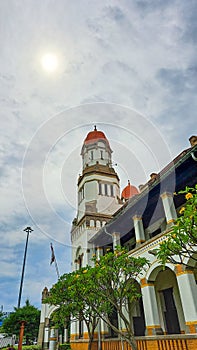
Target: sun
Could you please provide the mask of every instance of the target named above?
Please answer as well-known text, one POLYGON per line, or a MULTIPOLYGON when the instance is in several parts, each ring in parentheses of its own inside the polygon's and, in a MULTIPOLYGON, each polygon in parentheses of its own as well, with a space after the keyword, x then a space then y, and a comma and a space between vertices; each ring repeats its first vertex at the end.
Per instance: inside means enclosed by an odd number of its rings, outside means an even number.
POLYGON ((41 63, 44 70, 48 72, 53 72, 57 70, 58 66, 58 60, 57 55, 56 55, 52 53, 46 53, 48 54, 43 55, 41 59, 41 63))

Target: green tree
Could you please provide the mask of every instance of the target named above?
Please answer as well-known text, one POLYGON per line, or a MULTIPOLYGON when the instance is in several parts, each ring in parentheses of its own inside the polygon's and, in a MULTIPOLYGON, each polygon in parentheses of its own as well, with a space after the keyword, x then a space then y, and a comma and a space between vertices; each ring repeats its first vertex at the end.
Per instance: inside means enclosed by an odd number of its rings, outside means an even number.
MULTIPOLYGON (((59 326, 59 317, 63 320, 68 320, 71 316, 73 321, 85 322, 87 328, 89 340, 88 349, 90 350, 93 341, 94 335, 95 330, 98 323, 98 319, 97 314, 92 308, 84 296, 92 293, 91 286, 90 282, 89 284, 86 277, 85 278, 88 267, 71 273, 65 274, 61 276, 57 283, 50 289, 49 297, 43 301, 50 304, 59 306, 58 314, 54 315, 54 321, 57 326, 59 326)), ((95 308, 99 308, 100 307, 98 298, 97 300, 94 295, 95 308)))
POLYGON ((136 280, 140 275, 148 263, 145 258, 135 258, 129 255, 125 249, 118 247, 114 253, 109 252, 98 260, 95 256, 93 260, 96 266, 92 267, 88 266, 70 274, 66 274, 62 276, 56 285, 54 285, 50 291, 50 297, 44 301, 55 305, 59 305, 63 312, 64 316, 72 315, 72 320, 83 320, 86 324, 89 336, 89 348, 90 350, 95 329, 98 323, 99 318, 103 319, 111 328, 131 345, 134 350, 137 349, 136 343, 131 325, 132 309, 141 295, 136 280), (114 324, 111 317, 115 311, 122 324, 122 328, 114 324))
POLYGON ((89 278, 91 278, 93 282, 93 292, 102 302, 104 307, 98 310, 98 316, 102 319, 123 339, 131 346, 133 350, 137 350, 137 346, 134 335, 132 324, 132 316, 134 307, 141 296, 140 288, 136 281, 139 279, 142 273, 148 266, 148 262, 146 258, 140 257, 136 258, 128 254, 126 248, 116 247, 115 252, 110 252, 103 256, 101 256, 99 260, 94 256, 95 267, 91 269, 89 278), (115 311, 116 313, 120 324, 117 325, 112 322, 111 316, 115 311))
POLYGON ((194 188, 186 187, 185 190, 180 191, 177 195, 184 195, 186 200, 185 205, 181 208, 179 212, 180 216, 176 220, 174 225, 171 230, 166 236, 166 240, 160 244, 160 248, 157 252, 157 256, 164 266, 167 262, 171 262, 175 264, 182 264, 188 267, 192 267, 196 268, 197 256, 197 184, 194 188))
POLYGON ((27 345, 36 338, 37 338, 39 326, 40 318, 40 311, 32 305, 30 304, 29 300, 26 300, 25 306, 21 308, 14 308, 14 312, 11 313, 8 318, 5 319, 2 326, 3 331, 11 335, 14 334, 19 334, 21 321, 25 321, 25 330, 24 335, 26 338, 26 343, 27 345))

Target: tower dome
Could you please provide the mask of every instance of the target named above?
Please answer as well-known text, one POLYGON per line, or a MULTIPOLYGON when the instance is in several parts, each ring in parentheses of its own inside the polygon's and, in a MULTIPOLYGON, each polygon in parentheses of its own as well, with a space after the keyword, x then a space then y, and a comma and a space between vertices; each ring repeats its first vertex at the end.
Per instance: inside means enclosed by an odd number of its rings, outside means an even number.
POLYGON ((136 195, 140 193, 139 192, 138 190, 135 186, 131 185, 129 180, 128 179, 128 184, 123 190, 121 195, 121 199, 127 200, 136 195))
POLYGON ((85 146, 86 145, 88 144, 97 142, 99 140, 104 140, 108 142, 108 141, 105 135, 102 131, 98 131, 96 127, 97 126, 95 126, 93 131, 89 132, 84 141, 85 146))
POLYGON ((112 162, 111 161, 111 157, 112 151, 110 147, 109 142, 104 133, 104 132, 97 130, 96 126, 94 126, 94 130, 89 132, 84 140, 81 152, 83 164, 83 169, 85 169, 88 167, 93 166, 97 164, 105 166, 111 167, 112 162))

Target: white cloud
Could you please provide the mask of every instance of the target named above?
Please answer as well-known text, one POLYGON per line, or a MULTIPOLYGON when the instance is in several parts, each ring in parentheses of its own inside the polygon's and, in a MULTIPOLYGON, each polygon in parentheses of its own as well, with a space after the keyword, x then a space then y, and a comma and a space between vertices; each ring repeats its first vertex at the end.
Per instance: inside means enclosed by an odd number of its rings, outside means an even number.
POLYGON ((78 175, 81 170, 80 148, 85 137, 95 123, 105 132, 114 151, 114 161, 119 165, 115 168, 121 176, 121 184, 123 188, 128 178, 136 185, 145 182, 151 172, 158 171, 174 156, 184 148, 188 147, 188 137, 195 133, 196 117, 196 15, 197 6, 195 2, 165 1, 154 0, 150 2, 141 0, 121 2, 117 0, 68 2, 51 0, 33 0, 17 2, 12 1, 0 3, 0 21, 1 25, 0 38, 1 48, 0 65, 1 143, 0 149, 1 233, 1 241, 5 250, 1 253, 6 255, 3 272, 9 278, 3 280, 2 302, 8 308, 15 304, 20 273, 24 246, 23 228, 30 225, 34 228, 29 247, 29 262, 32 269, 25 277, 24 296, 30 296, 38 305, 40 301, 40 287, 52 283, 51 271, 48 267, 49 244, 51 240, 55 242, 57 253, 61 258, 61 272, 70 267, 70 260, 62 254, 70 246, 69 233, 71 222, 76 212, 76 183, 78 175), (48 51, 56 53, 61 63, 57 74, 47 75, 42 69, 40 63, 41 56, 48 51), (27 147, 28 152, 23 167, 22 162, 27 147), (14 291, 8 297, 5 292, 9 289, 14 291), (21 167, 23 171, 23 185, 21 188, 21 167), (107 102, 106 106, 94 102, 107 102), (80 103, 96 103, 80 106, 80 103), (23 200, 22 190, 25 196, 26 205, 23 200), (31 283, 35 283, 35 288, 31 289, 31 283), (31 256, 31 246, 34 252, 31 256))

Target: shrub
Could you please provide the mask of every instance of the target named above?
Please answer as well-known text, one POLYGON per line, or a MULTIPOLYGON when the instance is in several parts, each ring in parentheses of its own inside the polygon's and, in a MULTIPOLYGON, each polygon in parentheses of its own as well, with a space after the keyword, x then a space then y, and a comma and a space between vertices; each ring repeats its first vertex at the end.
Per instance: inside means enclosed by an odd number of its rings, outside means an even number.
POLYGON ((59 347, 60 350, 70 350, 71 349, 70 344, 71 343, 63 343, 65 344, 60 344, 59 347))

